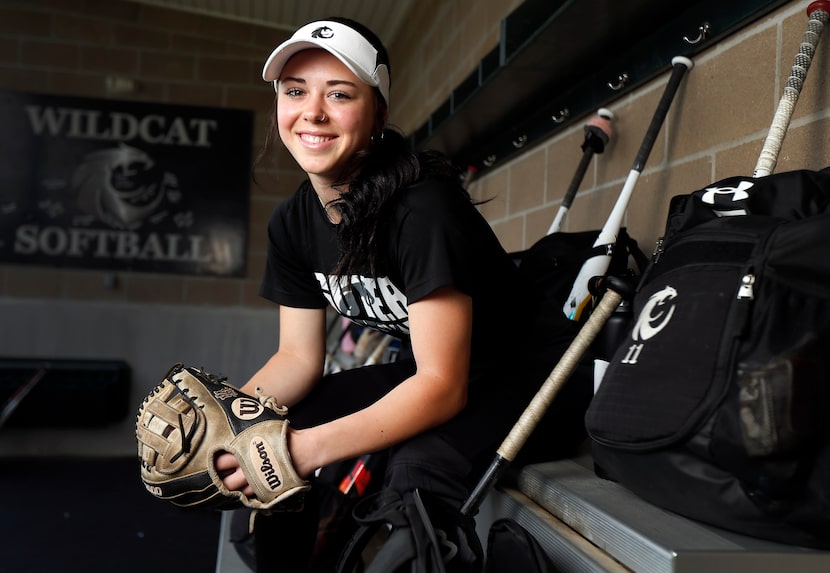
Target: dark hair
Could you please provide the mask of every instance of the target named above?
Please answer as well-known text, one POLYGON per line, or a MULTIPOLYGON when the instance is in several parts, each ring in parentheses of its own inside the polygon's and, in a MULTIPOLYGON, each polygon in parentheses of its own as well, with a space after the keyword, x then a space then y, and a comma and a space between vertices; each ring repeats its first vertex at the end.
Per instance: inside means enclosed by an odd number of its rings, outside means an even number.
MULTIPOLYGON (((415 151, 405 136, 393 126, 383 126, 372 138, 369 148, 358 152, 346 166, 336 186, 348 187, 349 191, 327 206, 338 210, 342 218, 337 227, 337 236, 341 251, 341 256, 332 273, 342 275, 368 272, 372 275, 383 272, 382 246, 379 242, 389 221, 388 214, 398 191, 426 178, 434 178, 448 181, 469 200, 470 196, 461 184, 461 171, 443 154, 433 151, 415 151)), ((330 17, 325 20, 335 21, 353 28, 368 40, 378 52, 378 63, 386 64, 389 70, 391 86, 391 65, 386 49, 376 34, 362 24, 348 18, 330 17)), ((260 158, 264 157, 278 138, 276 99, 271 124, 260 158)), ((387 102, 375 87, 379 124, 384 125, 387 109, 387 102)))
POLYGON ((382 137, 375 137, 369 148, 356 154, 354 161, 360 165, 352 178, 345 178, 343 183, 350 190, 333 203, 332 207, 337 209, 341 215, 341 221, 337 228, 337 234, 341 250, 341 257, 334 270, 334 274, 343 275, 366 272, 374 276, 384 271, 381 255, 383 251, 381 241, 386 235, 385 230, 390 221, 389 214, 395 199, 400 190, 427 178, 434 178, 448 181, 469 199, 469 195, 460 183, 460 172, 445 155, 432 151, 414 151, 409 142, 399 131, 387 127, 382 132, 382 137))

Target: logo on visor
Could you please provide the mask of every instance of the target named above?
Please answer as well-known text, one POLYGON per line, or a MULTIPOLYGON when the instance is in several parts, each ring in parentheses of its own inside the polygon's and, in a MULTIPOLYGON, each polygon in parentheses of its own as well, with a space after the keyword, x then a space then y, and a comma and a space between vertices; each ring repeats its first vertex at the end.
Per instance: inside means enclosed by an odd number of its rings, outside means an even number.
POLYGON ((319 38, 328 39, 333 37, 334 33, 332 29, 326 26, 324 26, 313 31, 311 35, 312 38, 319 38))

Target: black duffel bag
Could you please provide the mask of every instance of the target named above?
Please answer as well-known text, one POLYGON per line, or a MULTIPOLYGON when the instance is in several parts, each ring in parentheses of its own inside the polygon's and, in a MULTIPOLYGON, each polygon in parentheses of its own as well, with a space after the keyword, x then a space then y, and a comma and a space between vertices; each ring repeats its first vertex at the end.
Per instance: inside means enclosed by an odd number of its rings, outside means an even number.
POLYGON ((644 499, 689 518, 743 534, 784 543, 830 549, 830 251, 830 168, 819 171, 796 171, 756 178, 733 177, 672 200, 665 235, 637 289, 630 332, 616 351, 585 417, 598 475, 616 480, 644 499))

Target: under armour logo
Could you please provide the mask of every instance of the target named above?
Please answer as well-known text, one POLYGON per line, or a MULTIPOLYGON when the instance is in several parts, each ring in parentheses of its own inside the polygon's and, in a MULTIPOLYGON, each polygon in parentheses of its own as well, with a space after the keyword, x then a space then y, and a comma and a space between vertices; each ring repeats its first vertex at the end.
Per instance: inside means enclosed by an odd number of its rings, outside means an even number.
POLYGON ((750 181, 741 181, 737 187, 709 187, 705 188, 705 193, 701 196, 701 201, 706 204, 715 205, 719 196, 726 195, 730 195, 732 203, 744 200, 749 197, 747 190, 755 184, 750 181))
POLYGON ((314 30, 311 35, 312 38, 319 38, 328 39, 333 37, 334 32, 330 27, 324 26, 314 30))
POLYGON ((666 286, 661 290, 651 295, 640 313, 632 330, 632 340, 644 340, 650 339, 659 333, 668 323, 672 317, 675 309, 674 303, 669 306, 669 302, 677 297, 677 291, 670 286, 666 286))

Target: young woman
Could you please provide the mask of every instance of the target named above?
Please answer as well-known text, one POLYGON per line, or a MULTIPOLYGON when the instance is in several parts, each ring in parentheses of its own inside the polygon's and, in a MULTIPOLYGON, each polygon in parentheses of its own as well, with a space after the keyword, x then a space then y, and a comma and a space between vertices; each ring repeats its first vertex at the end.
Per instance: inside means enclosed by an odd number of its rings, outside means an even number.
MULTIPOLYGON (((390 102, 391 67, 385 48, 373 33, 354 21, 333 19, 306 24, 269 56, 262 77, 274 83, 276 97, 274 131, 308 177, 291 197, 277 207, 268 225, 268 257, 260 294, 279 305, 279 349, 241 389, 252 394, 257 386, 289 407, 291 456, 300 475, 314 481, 316 470, 372 452, 388 454, 383 486, 401 492, 424 490, 458 509, 492 458, 497 447, 571 339, 575 328, 557 311, 539 309, 537 296, 518 277, 516 267, 461 185, 458 171, 441 155, 410 150, 407 139, 386 124, 390 102), (357 323, 399 337, 407 351, 393 363, 324 376, 327 305, 357 323)), ((304 571, 314 545, 319 516, 312 487, 302 511, 258 516, 255 528, 258 569, 304 571)), ((564 450, 580 440, 584 408, 591 394, 590 381, 578 382, 560 400, 565 405, 549 416, 558 424, 564 450)), ((225 454, 215 462, 230 489, 249 488, 233 456, 225 454)), ((549 457, 557 456, 557 435, 544 431, 549 457)))

